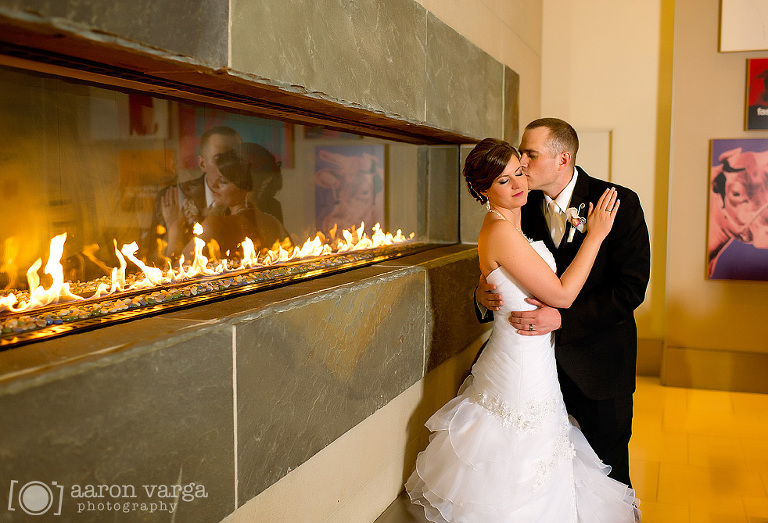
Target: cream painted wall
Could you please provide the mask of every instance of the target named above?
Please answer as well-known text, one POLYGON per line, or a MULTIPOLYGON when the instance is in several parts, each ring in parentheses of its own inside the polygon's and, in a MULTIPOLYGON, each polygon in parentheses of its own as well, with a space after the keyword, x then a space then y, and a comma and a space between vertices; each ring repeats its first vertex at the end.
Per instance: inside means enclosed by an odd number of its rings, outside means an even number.
POLYGON ((416 0, 425 8, 437 17, 498 61, 508 66, 520 75, 519 113, 521 129, 528 122, 539 117, 540 111, 541 83, 541 54, 542 0, 416 0))
POLYGON ((709 281, 705 276, 707 205, 710 140, 720 138, 768 138, 768 131, 744 131, 744 105, 747 58, 767 57, 768 52, 718 53, 719 0, 677 0, 675 16, 674 85, 671 177, 670 183, 668 279, 667 346, 719 351, 768 352, 764 331, 765 319, 768 315, 768 283, 709 281))
MULTIPOLYGON (((671 41, 671 1, 641 2, 616 2, 612 0, 543 0, 541 115, 562 118, 570 123, 582 134, 610 134, 610 180, 637 191, 644 208, 652 242, 652 274, 646 300, 636 313, 640 338, 664 339, 664 301, 666 218, 666 188, 668 169, 668 135, 670 78, 668 61, 662 50, 667 52, 671 41)), ((584 150, 583 158, 593 156, 592 151, 584 150)), ((590 166, 580 162, 576 162, 590 172, 590 166)))

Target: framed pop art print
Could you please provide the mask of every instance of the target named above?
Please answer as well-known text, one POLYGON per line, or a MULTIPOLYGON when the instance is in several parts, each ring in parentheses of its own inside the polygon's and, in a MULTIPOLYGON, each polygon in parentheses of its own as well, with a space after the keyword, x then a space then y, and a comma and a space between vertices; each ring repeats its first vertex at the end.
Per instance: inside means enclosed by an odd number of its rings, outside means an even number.
POLYGON ((709 188, 709 203, 707 269, 707 278, 715 280, 749 280, 768 281, 768 139, 717 139, 711 141, 709 188))

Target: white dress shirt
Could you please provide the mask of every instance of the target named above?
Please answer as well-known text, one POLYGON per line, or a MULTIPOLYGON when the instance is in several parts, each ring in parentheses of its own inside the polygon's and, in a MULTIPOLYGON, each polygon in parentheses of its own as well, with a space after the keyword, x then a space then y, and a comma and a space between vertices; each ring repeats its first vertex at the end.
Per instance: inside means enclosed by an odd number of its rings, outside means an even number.
POLYGON ((578 176, 578 172, 574 169, 571 179, 564 189, 553 199, 547 195, 544 195, 543 210, 551 236, 555 245, 559 246, 565 233, 566 225, 566 220, 565 211, 570 203, 578 176))

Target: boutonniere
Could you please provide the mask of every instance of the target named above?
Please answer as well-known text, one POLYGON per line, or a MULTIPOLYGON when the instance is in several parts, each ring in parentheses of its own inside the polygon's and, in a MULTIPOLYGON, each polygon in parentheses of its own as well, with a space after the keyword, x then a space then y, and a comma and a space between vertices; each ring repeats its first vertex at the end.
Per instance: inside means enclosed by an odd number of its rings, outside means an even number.
POLYGON ((584 233, 586 229, 586 217, 580 216, 579 213, 584 209, 585 205, 581 203, 578 208, 572 207, 567 208, 565 212, 566 218, 571 225, 571 226, 567 240, 568 243, 572 242, 577 230, 582 233, 584 233))
POLYGON ((182 211, 187 221, 190 225, 196 222, 201 220, 201 214, 198 208, 194 202, 190 199, 185 199, 181 205, 182 211))

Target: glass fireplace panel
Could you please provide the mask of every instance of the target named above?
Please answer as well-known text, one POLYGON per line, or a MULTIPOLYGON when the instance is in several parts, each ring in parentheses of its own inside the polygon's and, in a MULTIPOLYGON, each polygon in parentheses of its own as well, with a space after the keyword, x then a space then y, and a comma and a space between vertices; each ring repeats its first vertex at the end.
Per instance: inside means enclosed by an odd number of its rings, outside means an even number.
POLYGON ((324 253, 336 253, 345 239, 362 246, 360 239, 393 234, 396 242, 423 245, 458 242, 458 146, 424 146, 358 135, 319 126, 307 126, 267 119, 231 109, 87 83, 62 77, 4 67, 0 69, 0 134, 0 213, 0 325, 4 335, 13 333, 21 310, 35 288, 50 289, 58 280, 72 284, 50 303, 90 297, 100 280, 103 284, 102 295, 129 286, 119 278, 132 273, 146 278, 149 270, 180 271, 203 258, 209 264, 219 260, 231 269, 250 257, 258 266, 263 259, 276 264, 314 239, 326 245, 324 253), (47 267, 57 257, 61 267, 47 267))

